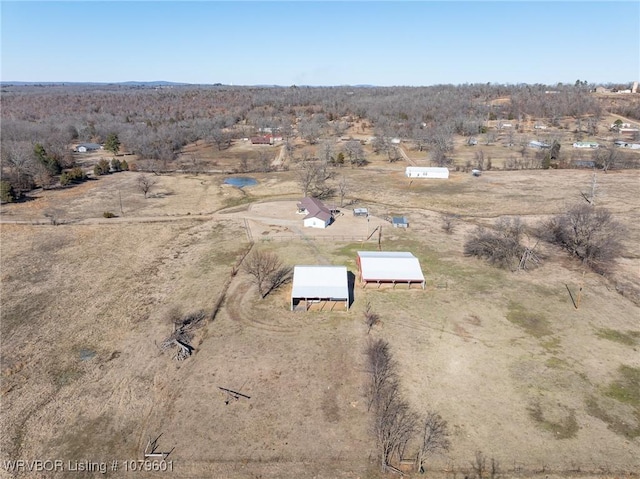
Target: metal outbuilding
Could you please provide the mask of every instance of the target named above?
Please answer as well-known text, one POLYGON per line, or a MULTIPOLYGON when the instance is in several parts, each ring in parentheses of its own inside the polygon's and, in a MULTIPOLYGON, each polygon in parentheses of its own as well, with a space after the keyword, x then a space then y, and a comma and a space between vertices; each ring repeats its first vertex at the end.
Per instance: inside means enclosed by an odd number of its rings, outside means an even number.
POLYGON ((291 297, 291 311, 304 302, 306 311, 309 303, 330 302, 332 303, 344 301, 346 310, 349 310, 349 285, 347 268, 344 266, 327 266, 315 265, 309 266, 302 265, 294 267, 293 282, 291 297))
POLYGON ((414 167, 410 166, 406 168, 405 173, 407 177, 414 178, 430 178, 449 179, 449 169, 444 167, 414 167))
POLYGON ((378 287, 383 283, 391 283, 395 287, 396 284, 408 284, 409 288, 414 283, 418 283, 425 289, 425 279, 418 258, 409 252, 357 251, 357 263, 359 271, 360 280, 363 284, 363 289, 369 283, 377 283, 378 287))

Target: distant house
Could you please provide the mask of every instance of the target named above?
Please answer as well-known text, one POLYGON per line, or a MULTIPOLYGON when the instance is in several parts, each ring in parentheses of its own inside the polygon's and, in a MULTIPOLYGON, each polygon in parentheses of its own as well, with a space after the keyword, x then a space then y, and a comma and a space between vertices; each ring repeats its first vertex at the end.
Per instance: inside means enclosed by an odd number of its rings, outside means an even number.
POLYGON ((405 173, 407 177, 414 178, 434 178, 445 179, 449 178, 449 169, 444 167, 406 167, 405 173))
POLYGON ((358 216, 367 217, 369 216, 368 209, 366 208, 354 208, 353 213, 354 216, 358 216))
POLYGON ((548 144, 543 142, 537 141, 530 141, 529 143, 529 147, 533 148, 542 149, 549 148, 552 146, 548 144))
POLYGON ((392 223, 393 227, 398 228, 408 228, 409 223, 407 218, 403 216, 394 216, 396 217, 392 217, 392 223))
POLYGON ((631 143, 621 140, 617 140, 614 142, 614 146, 621 148, 634 149, 640 149, 640 144, 636 143, 631 143))
POLYGON ((547 126, 543 124, 537 123, 534 125, 534 129, 547 129, 547 126))
POLYGON ((305 197, 297 204, 298 213, 307 215, 303 219, 303 223, 304 227, 325 228, 330 225, 333 219, 333 215, 330 209, 324 205, 321 201, 315 198, 305 197))
POLYGON ((77 152, 84 153, 90 151, 94 151, 103 149, 104 148, 100 145, 95 143, 82 143, 78 145, 77 144, 76 150, 77 152))
POLYGON ((467 142, 467 145, 472 146, 476 146, 478 144, 478 140, 475 138, 469 138, 467 142))
POLYGON ((596 142, 576 142, 572 144, 574 148, 590 148, 595 149, 599 147, 599 144, 596 142))
POLYGON ((591 160, 575 160, 574 159, 573 164, 575 168, 595 168, 596 165, 595 161, 591 160))
POLYGON ((273 143, 273 137, 270 135, 264 135, 262 136, 255 136, 250 138, 252 144, 263 144, 272 145, 273 143))

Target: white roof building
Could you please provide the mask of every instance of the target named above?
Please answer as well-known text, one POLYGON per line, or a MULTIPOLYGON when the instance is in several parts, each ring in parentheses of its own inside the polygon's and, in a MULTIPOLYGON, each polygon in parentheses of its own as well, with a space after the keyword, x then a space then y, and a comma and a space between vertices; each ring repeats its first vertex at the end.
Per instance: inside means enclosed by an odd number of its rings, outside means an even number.
POLYGON ((371 282, 377 283, 379 288, 381 283, 392 283, 394 287, 398 283, 406 283, 410 288, 412 283, 420 283, 424 290, 425 284, 425 279, 418 259, 411 252, 389 252, 367 251, 357 251, 357 260, 360 276, 360 280, 363 284, 363 288, 371 282))
POLYGON ((349 289, 347 268, 344 266, 294 266, 293 283, 291 298, 291 311, 304 300, 305 306, 310 302, 339 302, 344 301, 346 309, 349 310, 349 289))
POLYGON ((405 173, 407 177, 414 178, 432 178, 449 179, 449 169, 445 167, 414 167, 410 166, 406 168, 405 173))

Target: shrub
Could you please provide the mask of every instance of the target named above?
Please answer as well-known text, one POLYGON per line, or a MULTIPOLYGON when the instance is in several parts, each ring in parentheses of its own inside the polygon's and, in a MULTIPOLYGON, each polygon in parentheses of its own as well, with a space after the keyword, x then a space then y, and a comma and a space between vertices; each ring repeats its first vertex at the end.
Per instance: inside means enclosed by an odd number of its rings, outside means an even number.
POLYGON ((110 165, 109 161, 105 159, 101 159, 94 167, 94 175, 99 176, 105 175, 110 173, 110 165))
POLYGON ((106 218, 113 218, 118 216, 113 213, 108 211, 104 211, 106 212, 103 212, 103 217, 106 218))
POLYGON ((464 244, 464 254, 468 256, 474 256, 486 259, 492 264, 502 268, 516 270, 526 249, 520 243, 524 229, 524 225, 519 218, 510 219, 508 218, 501 218, 496 222, 493 230, 478 227, 470 236, 464 244))
POLYGON ((79 183, 85 181, 87 178, 87 176, 83 170, 79 167, 75 167, 67 172, 63 172, 60 178, 60 182, 62 186, 65 186, 74 183, 79 183))
POLYGON ((111 168, 114 172, 118 172, 122 170, 122 165, 121 161, 116 158, 112 158, 111 163, 111 168))
POLYGON ((3 180, 0 183, 0 201, 3 203, 9 203, 15 201, 16 197, 13 187, 9 181, 3 180))

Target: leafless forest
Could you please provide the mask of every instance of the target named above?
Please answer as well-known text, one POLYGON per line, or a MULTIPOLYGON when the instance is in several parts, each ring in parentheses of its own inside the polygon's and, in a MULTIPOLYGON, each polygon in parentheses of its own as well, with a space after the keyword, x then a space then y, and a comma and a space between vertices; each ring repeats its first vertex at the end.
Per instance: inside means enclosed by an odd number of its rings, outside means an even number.
MULTIPOLYGON (((447 164, 454 134, 471 138, 483 132, 488 120, 520 123, 527 118, 546 118, 551 125, 558 125, 561 118, 574 118, 585 134, 595 134, 604 108, 585 85, 556 86, 475 84, 456 86, 445 85, 428 87, 266 87, 190 86, 150 87, 117 85, 89 86, 4 86, 2 92, 2 174, 18 194, 34 187, 52 185, 57 174, 74 166, 69 145, 75 142, 105 142, 111 134, 116 136, 128 152, 155 163, 154 168, 166 168, 185 145, 202 139, 225 149, 236 139, 246 137, 268 128, 280 132, 285 142, 296 137, 310 143, 341 135, 353 121, 365 121, 379 140, 374 148, 388 150, 391 160, 395 151, 384 144, 384 139, 396 137, 412 141, 420 151, 429 147, 432 160, 439 164, 447 164)), ((640 102, 608 105, 609 110, 634 119, 640 119, 640 102)))

